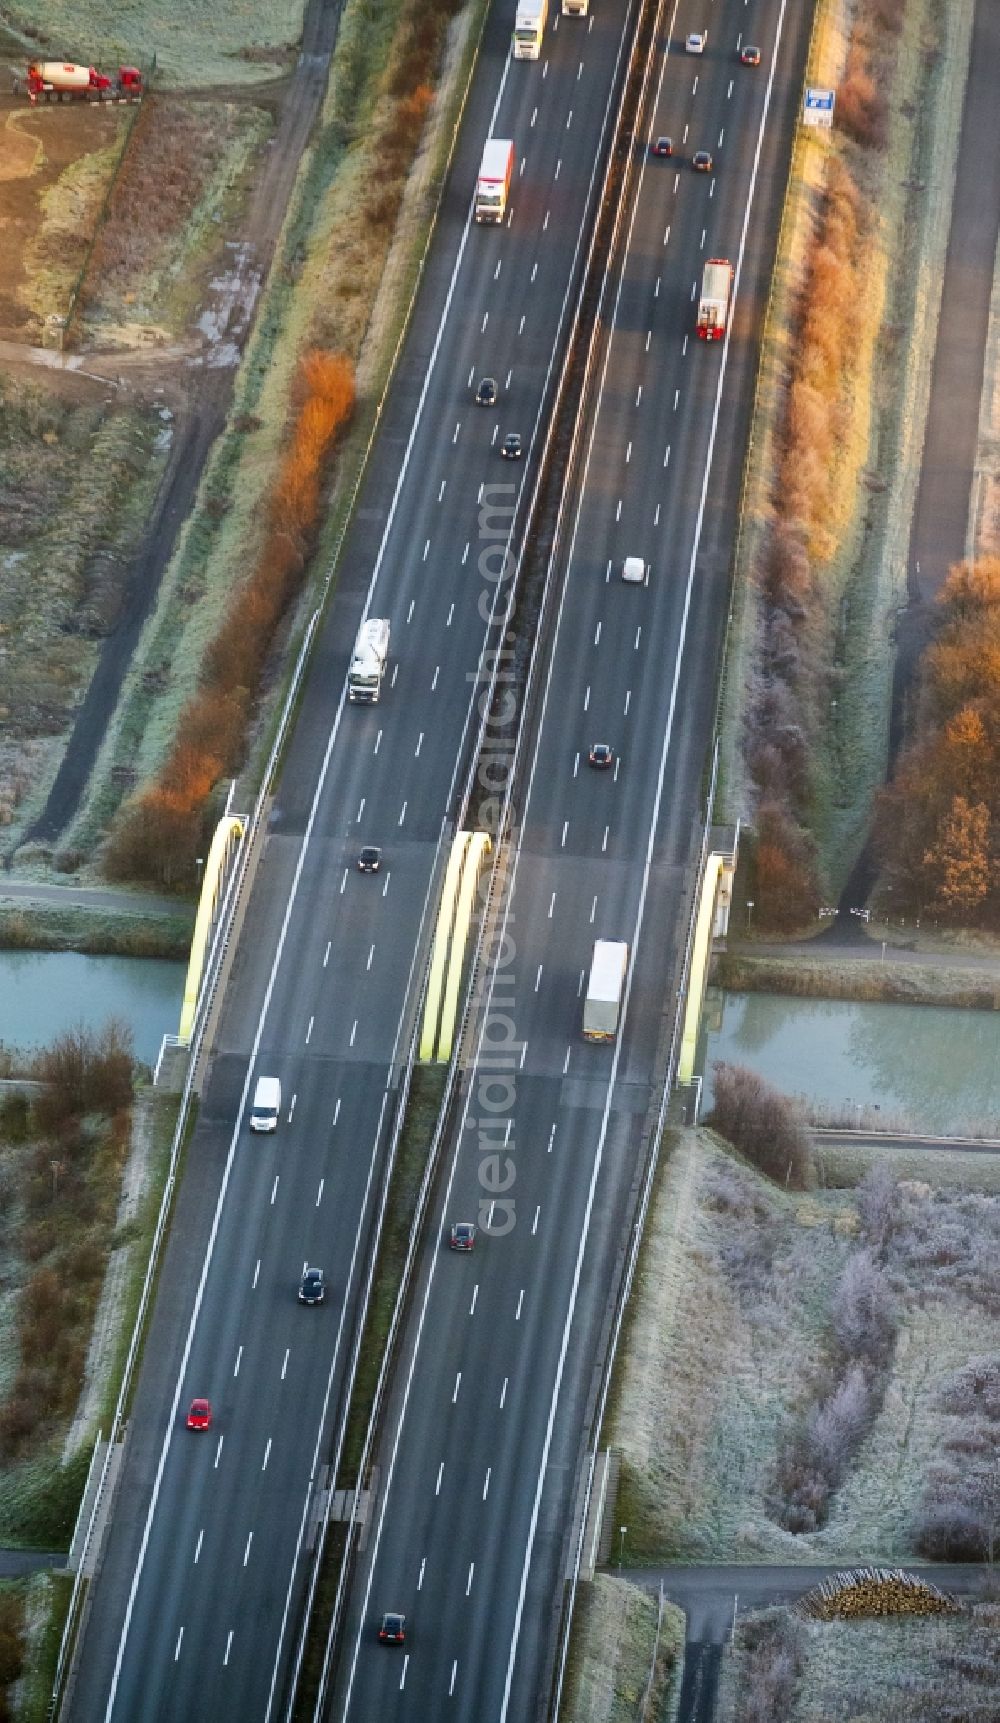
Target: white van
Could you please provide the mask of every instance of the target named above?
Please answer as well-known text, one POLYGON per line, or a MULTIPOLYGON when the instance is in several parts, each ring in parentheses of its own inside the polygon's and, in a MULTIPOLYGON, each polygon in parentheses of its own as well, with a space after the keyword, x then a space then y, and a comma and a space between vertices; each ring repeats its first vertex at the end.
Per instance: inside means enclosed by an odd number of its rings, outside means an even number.
POLYGON ((630 556, 625 558, 622 568, 621 579, 627 583, 644 584, 647 576, 647 565, 641 557, 630 556))
POLYGON ((275 1077, 263 1076, 257 1080, 250 1120, 250 1129, 254 1132, 271 1132, 276 1129, 281 1105, 281 1089, 279 1080, 275 1077))

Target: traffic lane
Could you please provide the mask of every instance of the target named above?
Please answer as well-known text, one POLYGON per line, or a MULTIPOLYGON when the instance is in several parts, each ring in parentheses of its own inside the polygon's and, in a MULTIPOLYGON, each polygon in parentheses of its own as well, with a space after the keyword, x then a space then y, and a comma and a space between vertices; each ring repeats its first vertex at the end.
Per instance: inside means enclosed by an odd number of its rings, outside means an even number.
MULTIPOLYGON (((476 1350, 444 1358, 438 1347, 427 1353, 414 1401, 414 1420, 403 1444, 384 1536, 387 1572, 404 1547, 410 1564, 425 1563, 425 1587, 431 1575, 443 1575, 444 1600, 435 1592, 415 1605, 420 1623, 432 1608, 433 1645, 421 1627, 405 1683, 406 1700, 391 1715, 432 1715, 448 1694, 463 1716, 498 1716, 506 1670, 496 1648, 513 1632, 523 1549, 532 1512, 548 1406, 536 1385, 553 1379, 562 1347, 562 1323, 553 1317, 552 1283, 561 1285, 560 1257, 575 1249, 579 1210, 586 1207, 588 1162, 601 1117, 600 1109, 559 1105, 560 1086, 528 1075, 517 1107, 533 1122, 553 1111, 559 1127, 552 1148, 521 1159, 526 1198, 517 1229, 508 1239, 483 1239, 478 1273, 480 1325, 468 1333, 476 1350), (462 1368, 462 1394, 470 1374, 475 1385, 475 1418, 456 1445, 462 1458, 451 1479, 454 1488, 466 1491, 466 1513, 448 1501, 449 1466, 435 1472, 433 1432, 439 1431, 448 1390, 462 1368), (421 1554, 405 1528, 411 1505, 433 1487, 446 1497, 429 1554, 421 1554), (546 1285, 542 1286, 530 1260, 544 1251, 546 1285), (486 1505, 469 1516, 468 1497, 478 1493, 486 1505), (501 1429, 507 1438, 496 1452, 501 1429)), ((550 1492, 558 1482, 560 1499, 539 1516, 540 1533, 548 1548, 558 1529, 571 1483, 571 1462, 560 1449, 551 1450, 545 1472, 550 1492)), ((635 1112, 612 1110, 603 1154, 618 1162, 632 1159, 641 1118, 635 1112)), ((621 1214, 599 1196, 594 1238, 614 1239, 621 1214)), ((567 1347, 568 1379, 578 1367, 586 1380, 593 1347, 587 1339, 567 1347)), ((385 1704, 392 1697, 392 1682, 385 1676, 374 1690, 363 1688, 367 1703, 385 1704)), ((601 1049, 588 1049, 607 1067, 601 1049)), ((437 1332, 433 1313, 427 1331, 437 1332)), ((541 1645, 549 1623, 541 1623, 541 1645)))
MULTIPOLYGON (((290 830, 294 830, 295 824, 295 811, 293 807, 290 811, 291 817, 286 828, 290 830)), ((325 749, 327 739, 325 735, 321 739, 325 749)), ((326 704, 329 705, 328 690, 326 690, 326 704)))
MULTIPOLYGON (((493 1676, 471 1680, 460 1647, 475 1629, 475 1595, 481 1581, 492 1603, 498 1554, 512 1533, 504 1510, 510 1449, 500 1443, 501 1431, 517 1431, 532 1416, 533 1372, 526 1360, 552 1337, 551 1312, 545 1299, 528 1300, 522 1289, 531 1279, 531 1259, 547 1247, 545 1229, 527 1209, 515 1233, 504 1239, 481 1239, 472 1255, 460 1260, 465 1296, 458 1300, 448 1261, 437 1262, 424 1332, 430 1343, 428 1361, 437 1384, 425 1395, 414 1395, 395 1482, 389 1478, 386 1522, 361 1652, 359 1679, 365 1696, 357 1715, 368 1715, 371 1703, 386 1704, 399 1689, 374 1636, 380 1612, 395 1607, 412 1615, 414 1662, 404 1685, 405 1701, 393 1715, 430 1715, 452 1688, 456 1659, 463 1714, 474 1715, 493 1676), (465 1491, 482 1504, 471 1517, 453 1512, 454 1493, 465 1491), (458 1335, 448 1328, 449 1309, 464 1312, 458 1335), (496 1495, 491 1480, 502 1486, 496 1495)), ((551 1216, 560 1215, 557 1246, 580 1181, 583 1130, 594 1127, 591 1116, 569 1111, 564 1142, 551 1152, 536 1145, 535 1160, 540 1182, 552 1187, 551 1216)), ((532 1119, 558 1112, 559 1084, 530 1078, 525 1109, 532 1119)), ((468 1157, 456 1183, 467 1186, 466 1207, 475 1199, 475 1157, 468 1157)), ((447 1207, 446 1217, 463 1209, 461 1194, 447 1207)))
MULTIPOLYGON (((245 1535, 229 1551, 230 1574, 220 1570, 221 1560, 198 1566, 198 1533, 210 1526, 241 1527, 265 1546, 276 1578, 287 1578, 300 1525, 287 1506, 302 1503, 312 1455, 302 1453, 295 1432, 318 1423, 340 1327, 348 1266, 357 1236, 338 1237, 336 1255, 344 1273, 330 1276, 328 1323, 310 1325, 296 1298, 303 1220, 291 1205, 277 1200, 263 1209, 270 1222, 256 1234, 247 1231, 244 1217, 256 1208, 248 1188, 262 1178, 273 1190, 276 1138, 258 1137, 239 1146, 244 1179, 234 1178, 228 1235, 224 1224, 210 1279, 221 1279, 223 1324, 196 1330, 151 1534, 150 1557, 158 1577, 154 1609, 148 1609, 140 1587, 116 1714, 129 1716, 133 1695, 141 1692, 153 1662, 173 1656, 177 1634, 164 1638, 164 1622, 172 1612, 178 1628, 184 1627, 187 1659, 213 1658, 215 1652, 201 1646, 202 1636, 212 1637, 213 1609, 224 1580, 237 1582, 246 1552, 245 1535), (182 1428, 188 1404, 196 1393, 212 1399, 214 1418, 209 1432, 188 1432, 182 1428), (244 1524, 248 1477, 269 1483, 273 1503, 244 1524), (261 1356, 267 1360, 268 1391, 258 1392, 263 1370, 254 1368, 261 1356), (279 1415, 292 1398, 292 1415, 280 1424, 279 1415), (200 1458, 211 1446, 211 1469, 200 1458), (193 1455, 201 1466, 192 1473, 193 1455)), ((319 1132, 307 1132, 306 1151, 317 1160, 317 1200, 311 1208, 315 1218, 322 1209, 322 1184, 327 1184, 326 1214, 335 1236, 343 1218, 361 1211, 361 1196, 354 1188, 367 1176, 367 1157, 356 1155, 346 1162, 326 1146, 327 1177, 318 1156, 319 1132)), ((351 1142, 373 1142, 382 1093, 381 1073, 376 1070, 354 1092, 367 1088, 367 1106, 343 1121, 351 1142)), ((168 1671, 183 1700, 182 1671, 168 1671)), ((285 1162, 301 1146, 285 1141, 285 1162)))

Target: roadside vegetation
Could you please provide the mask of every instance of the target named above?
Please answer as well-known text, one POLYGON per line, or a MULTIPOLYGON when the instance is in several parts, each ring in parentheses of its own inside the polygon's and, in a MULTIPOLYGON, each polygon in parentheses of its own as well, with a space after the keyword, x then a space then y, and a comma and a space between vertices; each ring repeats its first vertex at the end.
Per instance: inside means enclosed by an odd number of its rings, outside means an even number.
POLYGON ((24 1666, 24 1611, 25 1605, 23 1588, 14 1584, 0 1582, 0 1723, 7 1723, 15 1717, 12 1689, 21 1676, 24 1666))
POLYGON ((64 1035, 30 1061, 31 1086, 7 1090, 0 1105, 0 1175, 4 1194, 0 1212, 0 1318, 0 1540, 67 1548, 89 1455, 81 1450, 71 1464, 63 1465, 63 1444, 82 1391, 94 1321, 115 1232, 123 1169, 128 1155, 134 1068, 129 1031, 112 1022, 97 1036, 81 1030, 64 1035))
POLYGON ((1000 1675, 996 1655, 1000 1607, 993 1601, 963 1606, 955 1613, 929 1619, 910 1616, 873 1620, 806 1621, 794 1610, 772 1609, 741 1617, 724 1669, 717 1712, 719 1723, 794 1723, 844 1723, 864 1717, 866 1723, 896 1723, 902 1712, 914 1723, 942 1723, 946 1719, 961 1719, 961 1723, 994 1723, 1000 1704, 1000 1675))
POLYGON ((853 1188, 794 1190, 763 1176, 715 1133, 680 1132, 660 1180, 604 1436, 622 1455, 617 1517, 628 1526, 625 1560, 902 1561, 930 1550, 949 1559, 985 1559, 999 1526, 986 1459, 996 1441, 994 1380, 1000 1348, 1000 1284, 992 1267, 1000 1240, 1000 1199, 991 1180, 980 1190, 972 1157, 965 1159, 968 1186, 934 1184, 939 1156, 919 1156, 923 1176, 900 1180, 874 1155, 853 1188))
POLYGON ((665 1601, 661 1612, 656 1596, 609 1574, 597 1574, 592 1582, 580 1585, 574 1619, 574 1631, 567 1670, 564 1714, 576 1723, 634 1723, 645 1718, 668 1720, 674 1716, 681 1675, 685 1625, 683 1612, 665 1601))
POLYGON ((726 699, 723 797, 752 820, 754 838, 745 890, 755 903, 755 928, 785 932, 812 926, 820 905, 836 897, 870 828, 873 797, 885 775, 891 667, 884 645, 906 581, 901 518, 911 504, 938 303, 924 276, 927 257, 939 258, 948 225, 929 220, 924 184, 933 163, 934 195, 948 199, 960 113, 969 7, 944 8, 935 0, 824 0, 818 14, 809 82, 837 85, 836 130, 825 138, 801 136, 796 148, 775 296, 765 338, 750 468, 736 635, 731 643, 726 699))
POLYGON ((882 792, 879 809, 879 834, 883 859, 882 894, 892 893, 893 906, 919 916, 928 911, 945 923, 1000 928, 1000 557, 955 566, 939 596, 934 640, 923 655, 911 714, 910 739, 899 758, 892 783, 882 792))
POLYGON ((206 648, 199 688, 183 707, 169 751, 154 782, 127 802, 112 831, 105 853, 105 870, 111 878, 140 879, 169 887, 190 880, 203 839, 206 804, 222 772, 237 770, 242 758, 251 705, 272 637, 294 595, 314 546, 323 470, 334 439, 354 409, 354 370, 344 356, 311 349, 301 361, 296 382, 300 399, 289 444, 266 505, 267 525, 254 572, 233 595, 218 629, 206 648))

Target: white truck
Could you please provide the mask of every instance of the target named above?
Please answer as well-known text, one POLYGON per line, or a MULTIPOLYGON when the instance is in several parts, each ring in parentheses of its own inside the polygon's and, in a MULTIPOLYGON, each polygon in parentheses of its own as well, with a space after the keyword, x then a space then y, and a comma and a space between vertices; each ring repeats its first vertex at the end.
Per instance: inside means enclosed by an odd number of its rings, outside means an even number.
POLYGON ((564 15, 586 16, 588 14, 589 0, 561 0, 561 10, 564 15))
POLYGON ((616 1037, 626 978, 629 952, 626 942, 599 940, 594 945, 592 961, 583 1014, 583 1036, 592 1041, 611 1041, 616 1037))
POLYGON ((350 663, 348 679, 348 695, 351 702, 377 703, 380 697, 381 686, 388 659, 390 631, 388 619, 370 619, 361 624, 350 663))
POLYGON ((548 8, 548 0, 518 0, 513 37, 513 54, 515 58, 535 59, 539 57, 548 8))
POLYGON ((502 223, 506 210, 514 163, 514 144, 511 140, 489 139, 485 145, 476 187, 474 209, 475 220, 480 223, 502 223))
POLYGON ((727 259, 710 259, 704 266, 701 294, 699 301, 697 323, 697 334, 700 339, 713 340, 724 338, 727 328, 733 277, 733 267, 727 259))

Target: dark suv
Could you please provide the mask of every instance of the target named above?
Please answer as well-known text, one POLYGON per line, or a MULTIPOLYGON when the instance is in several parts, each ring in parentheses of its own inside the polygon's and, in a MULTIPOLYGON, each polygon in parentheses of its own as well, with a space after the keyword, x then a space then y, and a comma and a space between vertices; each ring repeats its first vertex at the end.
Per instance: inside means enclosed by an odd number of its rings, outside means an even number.
POLYGON ((324 1271, 317 1267, 307 1267, 302 1276, 298 1292, 298 1301, 310 1305, 322 1303, 325 1298, 325 1280, 324 1271))

